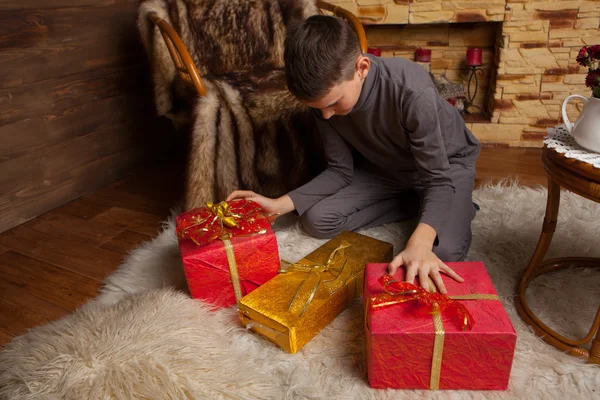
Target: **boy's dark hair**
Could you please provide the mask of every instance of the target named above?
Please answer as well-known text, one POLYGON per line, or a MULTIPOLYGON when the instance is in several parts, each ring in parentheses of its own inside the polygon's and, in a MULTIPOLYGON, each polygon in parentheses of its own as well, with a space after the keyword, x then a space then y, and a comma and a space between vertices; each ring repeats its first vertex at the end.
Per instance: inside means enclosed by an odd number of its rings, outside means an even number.
POLYGON ((284 52, 285 72, 288 88, 294 96, 303 101, 313 101, 318 100, 325 96, 332 87, 344 81, 352 79, 355 69, 355 61, 361 53, 361 49, 357 36, 351 27, 342 19, 330 16, 316 15, 289 27, 287 33, 284 52))

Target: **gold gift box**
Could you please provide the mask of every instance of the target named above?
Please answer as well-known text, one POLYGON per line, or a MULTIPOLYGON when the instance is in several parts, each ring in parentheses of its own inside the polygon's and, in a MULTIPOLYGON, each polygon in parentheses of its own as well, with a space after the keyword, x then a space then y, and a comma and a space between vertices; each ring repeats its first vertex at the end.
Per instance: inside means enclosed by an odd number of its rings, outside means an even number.
MULTIPOLYGON (((353 232, 345 231, 326 243, 294 265, 321 265, 326 264, 332 253, 341 246, 348 245, 344 250, 344 266, 351 271, 342 288, 326 296, 314 295, 317 289, 306 284, 308 272, 289 272, 278 275, 241 299, 239 303, 239 315, 244 326, 273 342, 289 353, 295 353, 314 337, 348 306, 353 300, 362 295, 365 263, 391 262, 393 249, 391 244, 353 232), (299 295, 308 302, 301 313, 289 311, 289 307, 299 295)), ((330 282, 335 276, 325 271, 321 282, 330 282)))

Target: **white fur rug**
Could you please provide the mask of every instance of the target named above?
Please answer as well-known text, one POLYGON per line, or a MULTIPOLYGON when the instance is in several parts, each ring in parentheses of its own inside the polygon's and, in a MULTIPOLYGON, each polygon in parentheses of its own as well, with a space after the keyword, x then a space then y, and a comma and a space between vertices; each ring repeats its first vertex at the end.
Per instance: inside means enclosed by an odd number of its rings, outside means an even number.
MULTIPOLYGON (((357 302, 296 355, 290 355, 241 328, 234 309, 211 312, 200 302, 191 299, 179 289, 185 288, 172 221, 168 222, 160 235, 131 254, 118 271, 108 278, 105 287, 97 298, 61 320, 36 328, 15 339, 0 352, 0 399, 127 399, 140 398, 163 399, 409 399, 422 398, 445 399, 591 399, 600 396, 600 369, 561 353, 535 337, 517 315, 513 300, 518 274, 527 263, 539 236, 545 203, 545 190, 503 186, 479 189, 474 196, 482 208, 473 223, 474 237, 470 259, 484 261, 518 333, 518 340, 509 391, 500 392, 372 390, 366 384, 361 305, 357 302)), ((556 273, 538 279, 530 290, 532 302, 541 317, 562 332, 579 338, 587 331, 600 300, 600 271, 574 270, 556 273)), ((573 195, 563 193, 559 224, 551 254, 600 256, 599 205, 573 195)), ((294 261, 324 242, 307 237, 289 217, 276 226, 282 258, 294 261)), ((361 232, 394 243, 397 252, 407 236, 411 224, 393 224, 361 232)))

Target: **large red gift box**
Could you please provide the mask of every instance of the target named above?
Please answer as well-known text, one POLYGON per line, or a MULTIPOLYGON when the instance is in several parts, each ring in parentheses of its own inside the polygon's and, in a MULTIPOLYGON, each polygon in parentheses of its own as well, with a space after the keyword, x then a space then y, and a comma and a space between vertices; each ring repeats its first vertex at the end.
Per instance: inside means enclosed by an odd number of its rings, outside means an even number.
MULTIPOLYGON (((404 298, 403 302, 393 303, 400 296, 387 296, 382 284, 387 264, 367 264, 365 270, 364 288, 365 324, 367 347, 367 364, 369 385, 374 388, 423 389, 507 390, 516 342, 516 333, 499 299, 483 263, 479 262, 446 263, 465 280, 462 284, 442 274, 449 297, 461 305, 448 301, 455 306, 438 313, 425 301, 404 298), (467 309, 467 315, 455 311, 467 309), (472 329, 462 329, 471 323, 472 329), (378 302, 384 307, 377 307, 378 302)), ((400 282, 404 279, 404 269, 400 268, 393 279, 400 282)))
POLYGON ((244 296, 277 275, 280 264, 277 241, 268 221, 256 203, 238 200, 234 200, 228 204, 226 209, 216 209, 221 203, 212 210, 208 208, 201 208, 182 213, 176 220, 180 252, 182 257, 184 272, 191 296, 213 304, 216 308, 236 305, 237 301, 234 286, 238 281, 240 290, 239 297, 244 296), (222 219, 228 222, 227 218, 232 218, 236 226, 226 226, 222 219))

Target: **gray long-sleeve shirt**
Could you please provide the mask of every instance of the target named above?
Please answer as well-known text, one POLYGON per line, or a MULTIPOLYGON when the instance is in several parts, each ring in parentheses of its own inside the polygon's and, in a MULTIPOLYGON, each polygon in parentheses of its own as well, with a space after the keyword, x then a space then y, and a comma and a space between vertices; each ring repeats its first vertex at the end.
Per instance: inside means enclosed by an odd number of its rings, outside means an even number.
POLYGON ((315 111, 316 122, 323 140, 328 166, 322 173, 303 186, 289 193, 298 214, 302 214, 320 200, 337 192, 352 182, 354 168, 358 165, 397 180, 422 191, 423 201, 420 221, 431 226, 438 232, 445 222, 447 210, 451 209, 455 188, 450 174, 451 164, 458 164, 466 168, 473 168, 480 149, 479 143, 466 126, 462 117, 453 106, 440 97, 428 73, 416 63, 400 58, 379 58, 370 56, 371 68, 363 84, 362 90, 356 105, 348 115, 332 117, 328 120, 323 119, 319 111, 315 111))

